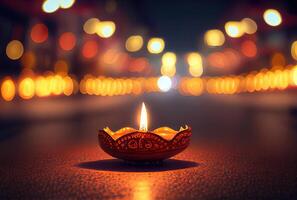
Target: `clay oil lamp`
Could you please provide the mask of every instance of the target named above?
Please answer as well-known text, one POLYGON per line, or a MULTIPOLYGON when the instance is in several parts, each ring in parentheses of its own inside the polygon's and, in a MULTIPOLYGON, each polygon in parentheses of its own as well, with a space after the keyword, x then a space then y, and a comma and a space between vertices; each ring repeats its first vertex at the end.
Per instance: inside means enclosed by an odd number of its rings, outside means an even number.
POLYGON ((102 130, 99 130, 98 136, 99 144, 104 151, 113 157, 128 161, 141 161, 145 162, 156 161, 160 161, 171 157, 181 152, 186 149, 190 142, 191 132, 191 128, 185 125, 185 128, 181 127, 178 132, 168 127, 161 127, 156 129, 152 131, 148 131, 147 126, 147 113, 146 108, 144 102, 142 105, 140 119, 140 126, 139 130, 129 127, 125 127, 115 132, 114 132, 107 127, 102 130))

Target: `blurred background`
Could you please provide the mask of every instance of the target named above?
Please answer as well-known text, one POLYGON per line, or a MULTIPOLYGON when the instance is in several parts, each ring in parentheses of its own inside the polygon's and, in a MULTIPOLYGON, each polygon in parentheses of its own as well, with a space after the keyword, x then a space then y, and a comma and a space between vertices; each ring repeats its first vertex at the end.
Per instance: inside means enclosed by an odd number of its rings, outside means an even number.
POLYGON ((0 0, 0 178, 0 199, 10 198, 57 199, 79 198, 120 199, 200 199, 296 199, 296 188, 297 100, 297 1, 213 0, 204 1, 190 0, 177 1, 129 0, 0 0), (126 126, 139 128, 138 118, 142 101, 146 104, 149 117, 148 129, 153 130, 163 125, 178 130, 180 126, 188 125, 192 127, 192 137, 190 147, 160 167, 131 167, 111 158, 98 147, 97 131, 107 126, 114 131, 126 126))
MULTIPOLYGON (((177 129, 182 125, 187 124, 193 127, 194 137, 204 136, 218 138, 222 137, 239 138, 254 138, 258 142, 285 146, 296 137, 297 115, 295 98, 297 83, 297 1, 223 1, 213 0, 206 2, 194 1, 148 1, 90 0, 86 1, 72 0, 32 0, 22 1, 2 0, 0 4, 0 90, 0 120, 1 130, 0 140, 4 142, 17 136, 38 134, 39 142, 59 142, 63 134, 80 138, 87 135, 96 136, 96 130, 107 126, 115 130, 125 126, 138 127, 137 114, 142 101, 147 103, 150 116, 150 130, 164 125, 177 129), (48 135, 60 135, 48 140, 48 135)), ((33 136, 27 136, 31 142, 33 136)))

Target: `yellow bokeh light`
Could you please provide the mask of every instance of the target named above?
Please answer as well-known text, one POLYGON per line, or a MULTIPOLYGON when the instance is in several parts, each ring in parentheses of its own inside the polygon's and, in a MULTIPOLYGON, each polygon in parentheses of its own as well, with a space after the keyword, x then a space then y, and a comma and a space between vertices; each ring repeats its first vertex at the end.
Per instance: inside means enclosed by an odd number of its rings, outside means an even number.
POLYGON ((116 26, 114 22, 110 21, 99 21, 97 24, 96 28, 96 32, 99 36, 103 38, 107 38, 111 37, 114 33, 116 29, 116 26))
POLYGON ((133 82, 132 89, 132 94, 136 95, 140 95, 143 91, 143 90, 142 86, 141 81, 140 81, 136 79, 135 79, 131 82, 133 82))
POLYGON ((195 52, 194 52, 187 54, 187 62, 189 66, 189 72, 192 76, 196 77, 200 77, 203 73, 203 62, 202 57, 199 53, 195 52))
POLYGON ((255 21, 249 18, 245 18, 241 20, 242 27, 244 32, 247 34, 254 34, 257 30, 257 25, 255 21))
POLYGON ((288 68, 280 67, 275 69, 269 70, 265 68, 259 71, 253 71, 248 74, 241 75, 235 76, 224 76, 209 78, 181 78, 178 86, 179 92, 183 95, 199 95, 204 91, 204 87, 209 94, 223 94, 232 95, 238 93, 251 92, 249 93, 266 91, 276 89, 281 90, 285 90, 291 86, 297 86, 297 66, 286 67, 288 68))
POLYGON ((25 99, 29 99, 33 97, 35 93, 35 86, 34 82, 32 78, 27 77, 27 78, 22 79, 19 84, 18 92, 21 98, 25 99))
POLYGON ((203 81, 199 78, 192 78, 188 80, 187 87, 190 94, 190 95, 197 96, 198 96, 202 93, 203 89, 203 81))
POLYGON ((163 76, 167 76, 171 77, 175 75, 176 71, 176 66, 175 68, 176 61, 176 57, 175 53, 171 52, 165 52, 167 53, 163 54, 162 59, 161 73, 163 76))
POLYGON ((42 10, 47 13, 52 13, 58 10, 60 6, 59 0, 45 0, 42 5, 42 10))
POLYGON ((50 79, 49 85, 51 93, 54 95, 59 95, 63 93, 63 83, 64 85, 62 77, 59 75, 54 75, 56 76, 52 76, 50 79))
POLYGON ((232 21, 230 21, 225 24, 225 30, 227 34, 228 35, 233 38, 237 38, 242 36, 244 33, 242 26, 240 22, 232 21))
POLYGON ((268 9, 264 12, 263 16, 264 20, 268 25, 273 26, 277 26, 281 24, 282 23, 282 19, 281 15, 278 10, 272 9, 268 9))
POLYGON ((189 53, 187 57, 187 61, 190 66, 202 66, 202 57, 199 53, 195 52, 191 53, 189 53))
POLYGON ((85 94, 86 94, 86 80, 84 77, 80 82, 79 87, 80 93, 85 94))
POLYGON ((167 53, 163 54, 162 59, 162 64, 165 65, 172 66, 176 64, 176 54, 172 52, 165 52, 167 53))
POLYGON ((165 43, 163 39, 161 38, 151 38, 148 42, 147 47, 148 51, 153 54, 157 54, 161 53, 164 49, 165 47, 165 43))
POLYGON ((50 94, 49 85, 49 81, 48 83, 47 79, 42 76, 38 76, 35 80, 35 92, 36 96, 41 97, 49 96, 50 94))
POLYGON ((225 41, 225 37, 222 31, 221 31, 217 29, 211 29, 213 30, 209 30, 205 33, 204 38, 205 45, 206 44, 209 46, 221 46, 223 45, 225 41))
POLYGON ((206 88, 207 92, 211 94, 215 93, 215 80, 211 78, 207 80, 206 83, 206 88))
POLYGON ((19 59, 23 54, 24 50, 23 44, 19 41, 17 40, 13 40, 9 42, 6 48, 6 54, 10 59, 15 60, 19 59))
POLYGON ((63 78, 63 90, 64 88, 63 92, 66 96, 70 96, 73 92, 74 88, 74 84, 72 79, 68 76, 67 76, 63 78))
POLYGON ((197 96, 201 95, 204 89, 204 83, 202 79, 200 78, 182 78, 179 85, 179 91, 180 91, 182 95, 190 95, 197 96))
POLYGON ((127 51, 131 52, 135 52, 140 50, 142 48, 143 44, 143 40, 142 36, 138 35, 133 35, 129 37, 126 41, 125 46, 127 50, 127 51))
POLYGON ((196 77, 200 77, 203 73, 203 67, 201 66, 189 66, 189 72, 192 76, 196 77))
POLYGON ((65 9, 67 9, 71 7, 71 5, 72 7, 75 2, 75 0, 59 0, 59 4, 60 8, 65 9))
POLYGON ((91 34, 95 34, 97 30, 97 24, 99 23, 99 19, 95 18, 91 18, 89 19, 84 23, 83 28, 86 33, 91 34))
POLYGON ((294 66, 292 70, 291 71, 291 78, 294 85, 297 85, 297 66, 294 66))
POLYGON ((1 92, 2 98, 6 101, 11 101, 15 96, 15 89, 16 91, 15 85, 12 79, 11 78, 8 78, 4 79, 4 80, 1 85, 1 92))
POLYGON ((161 68, 161 73, 163 76, 167 76, 172 77, 176 74, 176 67, 174 66, 162 65, 161 68))
POLYGON ((294 60, 297 60, 297 41, 294 41, 291 46, 291 55, 294 60))

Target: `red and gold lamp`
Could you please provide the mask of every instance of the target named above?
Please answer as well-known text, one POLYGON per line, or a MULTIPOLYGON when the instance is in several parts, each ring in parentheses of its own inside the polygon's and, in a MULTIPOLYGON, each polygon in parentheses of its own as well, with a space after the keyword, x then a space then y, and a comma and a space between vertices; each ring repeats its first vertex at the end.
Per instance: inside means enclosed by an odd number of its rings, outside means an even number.
POLYGON ((98 136, 99 144, 104 151, 110 155, 116 158, 129 161, 158 161, 166 159, 171 157, 181 152, 187 148, 190 142, 191 132, 191 128, 187 126, 180 128, 178 132, 168 127, 161 127, 156 129, 152 131, 148 131, 147 124, 147 113, 146 108, 143 102, 141 110, 140 122, 140 126, 139 130, 129 127, 125 127, 115 132, 114 132, 107 127, 102 130, 99 130, 98 136))

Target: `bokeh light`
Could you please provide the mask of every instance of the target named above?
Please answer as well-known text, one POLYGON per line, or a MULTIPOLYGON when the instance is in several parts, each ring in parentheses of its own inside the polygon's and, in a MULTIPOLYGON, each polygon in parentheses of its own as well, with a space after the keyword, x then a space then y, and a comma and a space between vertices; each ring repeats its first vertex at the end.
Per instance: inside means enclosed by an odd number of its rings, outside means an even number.
POLYGON ((200 78, 183 78, 180 80, 179 87, 179 92, 183 95, 190 95, 197 96, 201 95, 204 89, 204 84, 202 79, 200 78))
POLYGON ((189 68, 189 73, 194 77, 200 77, 203 73, 203 67, 199 66, 194 66, 190 65, 189 68))
POLYGON ((187 62, 189 66, 189 72, 192 76, 196 77, 200 77, 203 73, 203 64, 202 57, 199 53, 195 52, 191 52, 193 53, 189 53, 186 58, 187 60, 187 62))
POLYGON ((112 65, 116 63, 119 57, 120 52, 116 49, 110 48, 112 49, 109 49, 106 51, 101 55, 103 64, 108 65, 112 65))
POLYGON ((42 10, 47 13, 52 13, 58 10, 60 6, 59 1, 60 0, 45 0, 42 5, 42 10))
POLYGON ((22 79, 19 84, 18 91, 20 97, 24 99, 29 99, 33 97, 35 93, 35 85, 33 79, 29 77, 25 77, 27 78, 22 79))
POLYGON ((86 41, 83 46, 82 49, 82 54, 84 57, 89 59, 95 57, 97 54, 98 50, 98 46, 97 42, 93 40, 88 40, 90 41, 86 41))
POLYGON ((148 42, 147 47, 148 51, 153 54, 157 54, 161 53, 164 49, 165 47, 165 43, 163 39, 161 38, 151 38, 148 42))
POLYGON ((264 20, 268 25, 273 26, 277 26, 281 24, 282 20, 281 14, 275 9, 269 9, 265 10, 265 11, 263 15, 264 20))
POLYGON ((297 60, 297 41, 294 41, 291 46, 291 55, 294 60, 297 60))
POLYGON ((59 75, 53 75, 55 76, 51 76, 50 81, 50 85, 49 85, 51 93, 54 95, 58 95, 62 94, 64 89, 63 86, 64 88, 64 83, 62 77, 59 75))
POLYGON ((291 75, 292 83, 295 85, 297 85, 297 66, 294 66, 291 71, 291 75))
POLYGON ((204 38, 205 45, 206 44, 209 46, 221 46, 223 45, 225 41, 225 37, 222 31, 221 31, 217 29, 211 29, 213 30, 209 30, 205 33, 204 38))
POLYGON ((210 53, 207 58, 208 65, 226 70, 232 70, 240 64, 241 58, 240 54, 236 50, 228 48, 220 52, 221 51, 210 53))
POLYGON ((250 57, 251 58, 256 56, 257 52, 257 47, 254 41, 250 40, 248 40, 244 41, 241 45, 241 50, 242 54, 246 56, 246 57, 250 57))
POLYGON ((162 59, 162 64, 165 65, 169 65, 171 66, 176 64, 176 54, 172 52, 165 52, 167 53, 163 54, 162 59))
POLYGON ((171 77, 175 75, 176 71, 176 66, 175 68, 176 60, 176 54, 172 52, 166 52, 164 55, 163 53, 162 60, 161 73, 162 75, 171 77))
MULTIPOLYGON (((127 78, 123 79, 123 78, 100 77, 95 77, 91 75, 85 75, 83 79, 80 82, 79 87, 81 94, 96 95, 104 96, 127 95, 139 95, 144 92, 156 92, 160 91, 157 84, 158 78, 153 77, 143 78, 127 78)), ((166 85, 168 86, 168 82, 166 85)))
POLYGON ((59 39, 59 44, 61 48, 62 49, 66 51, 69 51, 73 49, 76 43, 76 39, 75 35, 71 32, 66 32, 62 34, 59 39))
POLYGON ((36 42, 37 43, 42 43, 46 41, 48 37, 48 29, 44 24, 40 23, 36 24, 32 27, 31 33, 31 37, 32 41, 36 42))
POLYGON ((193 53, 189 53, 187 57, 187 63, 192 66, 201 66, 202 64, 202 58, 200 54, 196 52, 191 52, 193 53))
POLYGON ((241 37, 244 33, 241 23, 242 22, 230 21, 225 24, 225 30, 228 36, 233 37, 231 38, 236 38, 241 37))
POLYGON ((95 34, 97 30, 97 24, 99 23, 99 19, 95 18, 91 18, 89 19, 84 23, 83 27, 84 31, 88 34, 95 34))
POLYGON ((64 9, 68 9, 68 8, 72 7, 75 2, 75 0, 59 0, 59 4, 60 8, 64 9))
POLYGON ((144 57, 140 57, 140 58, 133 59, 129 64, 129 66, 128 70, 131 72, 142 72, 149 68, 149 63, 148 59, 144 57))
POLYGON ((13 99, 15 96, 16 90, 15 85, 13 81, 10 77, 8 77, 4 79, 1 85, 1 93, 2 97, 5 101, 9 101, 13 100, 13 99))
POLYGON ((17 40, 13 40, 9 42, 6 48, 6 54, 10 59, 15 60, 19 59, 23 54, 24 50, 23 44, 19 41, 17 40))
POLYGON ((257 25, 255 21, 249 18, 245 18, 241 20, 242 27, 243 31, 247 34, 254 34, 257 30, 257 25))
POLYGON ((225 55, 223 54, 225 53, 219 52, 214 52, 210 54, 209 54, 207 58, 208 62, 208 66, 209 65, 213 67, 226 67, 228 63, 228 61, 225 55))
POLYGON ((178 88, 180 93, 183 95, 191 95, 195 96, 199 95, 203 92, 205 88, 209 94, 217 94, 232 95, 232 94, 249 92, 250 93, 271 90, 277 89, 279 90, 283 90, 287 89, 290 85, 297 86, 297 66, 293 66, 286 68, 276 68, 271 70, 265 69, 265 68, 259 71, 253 71, 247 74, 242 75, 230 76, 209 77, 205 78, 181 78, 178 88))
POLYGON ((50 95, 49 81, 44 77, 42 76, 38 76, 35 80, 35 92, 36 96, 41 97, 45 97, 50 95))
MULTIPOLYGON (((58 40, 58 44, 61 49, 67 51, 77 48, 73 54, 62 52, 52 52, 49 43, 44 44, 49 38, 49 31, 55 33, 65 29, 59 27, 65 23, 58 23, 54 25, 46 17, 43 22, 36 23, 35 19, 28 21, 27 25, 33 24, 31 28, 27 30, 22 26, 12 31, 11 38, 21 38, 22 32, 27 45, 25 53, 23 43, 15 39, 6 45, 6 55, 13 60, 21 59, 22 70, 19 82, 12 79, 2 80, 1 94, 6 101, 13 99, 17 90, 22 98, 28 99, 34 96, 42 97, 54 95, 71 95, 78 84, 76 80, 68 75, 71 62, 79 61, 78 65, 91 64, 98 68, 92 69, 92 73, 109 74, 115 76, 128 76, 132 74, 141 77, 137 78, 119 78, 97 77, 91 76, 80 82, 84 88, 84 94, 108 96, 127 94, 137 95, 149 91, 167 91, 173 84, 175 88, 177 82, 181 81, 180 85, 183 94, 194 95, 200 95, 203 90, 215 94, 234 94, 238 92, 252 92, 273 89, 283 89, 293 82, 297 72, 291 72, 291 65, 286 67, 289 61, 287 51, 283 51, 287 45, 284 30, 275 33, 264 31, 262 26, 259 35, 246 36, 236 40, 229 39, 226 48, 204 49, 205 57, 196 52, 186 54, 185 60, 188 65, 188 71, 190 75, 196 77, 172 79, 176 74, 177 55, 173 52, 167 52, 162 55, 161 62, 161 77, 146 77, 157 73, 156 68, 151 66, 150 62, 155 64, 159 62, 160 56, 152 57, 138 53, 132 56, 123 50, 123 37, 116 37, 112 39, 98 42, 98 37, 82 35, 80 40, 80 32, 62 32, 56 39, 54 34, 50 39, 54 41, 58 40), (270 61, 272 69, 259 70, 249 73, 243 68, 246 61, 253 69, 260 68, 261 63, 268 67, 270 61), (211 68, 206 70, 211 74, 219 77, 200 77, 204 74, 204 63, 211 68), (4 92, 3 86, 12 87, 13 83, 15 92, 4 92), (47 72, 45 76, 38 73, 49 69, 55 72, 47 72), (240 72, 247 72, 243 75, 233 75, 240 72), (247 58, 256 58, 260 60, 248 60, 247 58), (223 76, 219 76, 220 73, 227 74, 223 76), (32 44, 30 39, 35 43, 40 45, 32 44), (262 44, 257 47, 256 42, 262 44), (100 44, 100 53, 97 45, 100 44), (268 40, 262 40, 267 36, 268 40), (76 60, 75 56, 81 56, 76 60), (48 27, 43 23, 47 22, 48 27), (14 85, 14 80, 18 84, 14 85), (34 68, 38 64, 38 68, 34 68)), ((213 29, 206 31, 203 38, 206 45, 212 47, 218 47, 225 44, 227 35, 233 38, 238 38, 246 34, 255 34, 262 23, 257 24, 255 20, 246 17, 241 20, 225 22, 225 30, 213 29)), ((114 35, 117 27, 114 21, 101 21, 96 18, 86 19, 82 29, 88 34, 96 34, 103 38, 108 38, 114 35)), ((67 9, 74 5, 75 0, 43 0, 42 9, 48 13, 52 13, 60 8, 67 9)), ((124 42, 124 46, 128 52, 137 52, 144 48, 144 39, 142 35, 130 35, 124 42)), ((156 37, 148 40, 146 46, 149 53, 160 54, 165 50, 165 40, 156 37)), ((282 23, 282 17, 279 11, 274 9, 268 9, 263 14, 263 18, 268 25, 277 26, 282 23)), ((291 57, 297 61, 297 40, 291 44, 291 57)), ((75 65, 71 70, 79 77, 90 69, 77 70, 75 65)), ((105 5, 111 2, 113 8, 108 11, 111 15, 116 9, 116 1, 107 1, 105 5)), ((59 21, 59 17, 70 12, 61 12, 52 16, 59 21)), ((151 31, 141 27, 136 32, 146 34, 151 31)), ((113 15, 114 19, 122 25, 126 20, 118 21, 117 15, 113 15)), ((291 26, 291 21, 289 17, 285 28, 291 26)), ((74 26, 70 25, 67 30, 76 30, 74 26)), ((118 34, 123 36, 130 32, 125 31, 118 34)), ((93 12, 83 14, 89 17, 93 12)), ((185 72, 181 68, 179 72, 185 72)))
POLYGON ((63 78, 63 91, 64 95, 69 96, 74 92, 74 82, 71 77, 67 76, 63 78))
POLYGON ((126 50, 130 52, 134 52, 138 51, 142 48, 143 44, 143 40, 142 36, 138 35, 133 35, 129 37, 128 37, 125 44, 126 50))
POLYGON ((103 38, 107 38, 111 37, 114 33, 116 29, 116 26, 114 22, 110 21, 99 21, 97 24, 96 28, 96 32, 99 36, 103 38))
POLYGON ((166 76, 162 76, 158 79, 157 84, 158 86, 161 91, 165 92, 169 91, 172 85, 172 81, 171 81, 170 77, 166 76))
POLYGON ((173 66, 162 65, 161 68, 161 74, 165 76, 173 77, 176 73, 176 68, 177 67, 173 66))

